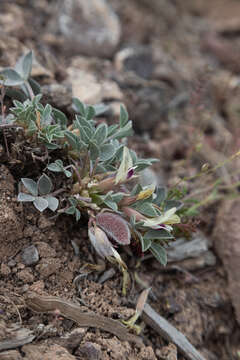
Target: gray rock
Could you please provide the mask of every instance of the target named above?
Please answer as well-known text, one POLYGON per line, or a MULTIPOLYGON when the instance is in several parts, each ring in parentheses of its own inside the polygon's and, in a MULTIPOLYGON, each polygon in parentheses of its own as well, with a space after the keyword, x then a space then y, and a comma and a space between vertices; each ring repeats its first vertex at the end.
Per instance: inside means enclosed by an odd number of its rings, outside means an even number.
POLYGON ((48 104, 46 103, 51 103, 54 107, 59 108, 64 108, 72 104, 72 91, 71 84, 67 84, 51 83, 53 84, 41 86, 41 90, 43 95, 42 102, 48 104))
POLYGON ((31 245, 23 250, 21 256, 23 263, 28 266, 36 264, 39 260, 39 254, 37 248, 33 245, 31 245))
POLYGON ((137 46, 139 47, 125 48, 118 52, 115 57, 115 66, 118 71, 132 71, 136 73, 140 77, 147 79, 151 78, 153 71, 154 67, 151 49, 146 46, 137 46))
POLYGON ((126 90, 125 95, 125 104, 129 111, 130 115, 132 114, 135 129, 140 132, 146 132, 153 133, 156 127, 161 122, 167 122, 168 116, 168 106, 170 101, 174 98, 175 94, 175 90, 165 83, 157 80, 154 84, 146 83, 146 86, 138 86, 138 88, 134 87, 134 89, 130 88, 126 90))
POLYGON ((98 360, 103 357, 101 355, 101 350, 100 345, 91 342, 87 342, 77 350, 77 355, 83 356, 90 360, 98 360))
POLYGON ((119 20, 116 14, 112 10, 109 5, 105 0, 64 0, 62 5, 59 10, 59 14, 56 18, 58 22, 57 26, 60 32, 63 36, 65 40, 64 47, 72 53, 77 54, 84 54, 90 56, 108 57, 112 55, 119 42, 121 34, 121 29, 119 20))
POLYGON ((181 238, 174 242, 170 245, 167 251, 168 255, 168 262, 182 261, 183 260, 190 258, 194 258, 198 257, 204 253, 208 251, 209 244, 207 238, 201 233, 199 232, 193 235, 193 239, 190 241, 181 238))
POLYGON ((70 66, 67 71, 68 75, 68 80, 72 85, 72 90, 73 96, 78 98, 85 103, 90 104, 96 104, 101 102, 105 100, 123 100, 123 94, 120 89, 116 82, 109 80, 99 81, 96 75, 92 72, 80 69, 76 67, 70 66))

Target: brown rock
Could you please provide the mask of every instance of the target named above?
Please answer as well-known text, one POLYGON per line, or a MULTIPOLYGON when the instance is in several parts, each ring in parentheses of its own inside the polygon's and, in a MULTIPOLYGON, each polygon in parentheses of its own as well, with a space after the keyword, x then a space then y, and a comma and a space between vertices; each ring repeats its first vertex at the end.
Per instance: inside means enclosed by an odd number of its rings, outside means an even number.
MULTIPOLYGON (((57 26, 65 41, 64 44, 64 49, 68 49, 71 53, 78 54, 83 54, 91 56, 101 56, 106 57, 111 56, 119 42, 121 34, 121 27, 117 16, 110 7, 107 1, 103 0, 78 0, 72 1, 68 0, 64 0, 61 7, 59 7, 57 16, 54 16, 57 20, 57 26)), ((50 25, 54 28, 56 24, 53 23, 50 25)))
POLYGON ((1 266, 0 270, 0 274, 5 277, 7 277, 11 272, 11 270, 6 264, 2 263, 1 266))
POLYGON ((143 360, 155 360, 157 359, 151 346, 149 346, 141 348, 141 350, 139 354, 139 358, 143 360))
POLYGON ((98 344, 90 342, 86 342, 85 344, 81 346, 76 355, 81 357, 82 356, 89 360, 100 360, 101 358, 101 348, 98 344))
POLYGON ((44 281, 42 280, 40 280, 35 282, 29 287, 29 291, 30 290, 36 293, 42 293, 44 289, 45 285, 44 281))
POLYGON ((39 254, 40 257, 43 258, 55 257, 56 255, 56 251, 50 246, 47 243, 43 242, 38 242, 36 243, 39 254))
POLYGON ((22 356, 20 354, 17 350, 12 350, 8 351, 5 351, 0 354, 0 360, 22 360, 22 356))
POLYGON ((228 289, 236 315, 237 320, 240 325, 240 284, 239 280, 240 268, 240 240, 239 236, 240 232, 240 224, 239 220, 240 208, 240 199, 235 199, 233 200, 225 200, 222 204, 217 215, 216 224, 214 232, 214 246, 217 253, 223 263, 228 276, 228 289))
POLYGON ((64 338, 61 338, 61 344, 71 352, 78 347, 87 331, 87 329, 85 328, 75 328, 75 329, 65 335, 64 338))
POLYGON ((32 274, 30 269, 24 269, 17 273, 17 276, 19 280, 21 280, 25 283, 32 283, 34 281, 34 277, 33 274, 32 274))
POLYGON ((59 259, 52 258, 48 258, 46 259, 42 259, 41 263, 40 263, 36 266, 36 270, 41 274, 39 275, 43 278, 46 278, 53 274, 57 273, 61 266, 61 263, 59 259))
POLYGON ((25 355, 24 359, 29 360, 59 360, 75 360, 75 356, 71 355, 66 349, 56 344, 48 346, 49 345, 33 345, 29 344, 22 347, 22 351, 26 354, 25 355))

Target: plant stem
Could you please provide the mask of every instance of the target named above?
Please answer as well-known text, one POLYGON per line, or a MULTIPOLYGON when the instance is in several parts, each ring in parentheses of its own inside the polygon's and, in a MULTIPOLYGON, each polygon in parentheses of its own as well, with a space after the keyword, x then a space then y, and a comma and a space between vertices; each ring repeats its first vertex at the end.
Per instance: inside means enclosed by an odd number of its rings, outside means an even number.
POLYGON ((28 81, 26 81, 25 84, 29 93, 31 100, 33 100, 35 96, 31 87, 28 81))
POLYGON ((98 157, 95 161, 95 163, 92 169, 90 176, 92 178, 94 175, 96 171, 97 166, 99 162, 99 158, 98 157))
POLYGON ((77 168, 77 162, 74 161, 74 165, 72 165, 72 167, 74 170, 76 174, 78 179, 79 185, 80 187, 82 184, 82 182, 80 174, 77 168))

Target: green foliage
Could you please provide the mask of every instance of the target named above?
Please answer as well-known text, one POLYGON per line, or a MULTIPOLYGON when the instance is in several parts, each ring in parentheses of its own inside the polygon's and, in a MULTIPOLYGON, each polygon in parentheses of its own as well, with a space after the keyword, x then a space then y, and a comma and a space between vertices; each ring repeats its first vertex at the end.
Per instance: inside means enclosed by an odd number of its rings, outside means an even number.
MULTIPOLYGON (((108 107, 103 104, 93 106, 82 103, 79 99, 74 98, 72 106, 76 114, 71 124, 64 113, 48 104, 44 106, 41 102, 41 94, 36 94, 39 90, 38 85, 30 78, 33 56, 32 51, 19 59, 14 69, 10 68, 3 70, 1 74, 1 84, 21 93, 10 93, 15 97, 10 113, 7 118, 10 124, 23 129, 23 135, 32 149, 39 145, 43 153, 47 154, 45 168, 50 174, 61 177, 64 184, 64 196, 61 192, 61 203, 69 204, 58 211, 75 217, 77 222, 83 213, 89 217, 89 238, 99 255, 119 264, 125 275, 126 266, 112 244, 124 245, 131 244, 131 237, 141 244, 142 252, 150 251, 162 264, 166 265, 166 250, 167 242, 173 239, 174 226, 180 222, 180 218, 175 212, 181 209, 182 204, 178 197, 168 196, 166 188, 150 186, 144 188, 138 184, 130 190, 125 186, 133 179, 137 179, 141 171, 154 163, 158 159, 140 159, 135 152, 126 146, 126 138, 133 134, 132 123, 125 107, 121 105, 119 123, 110 125, 104 122, 99 122, 97 116, 107 111, 108 107)), ((41 212, 48 208, 54 212, 58 209, 59 201, 52 193, 53 184, 49 176, 44 174, 36 181, 24 177, 20 180, 27 192, 18 193, 18 200, 22 202, 31 202, 41 212)))
POLYGON ((43 174, 36 183, 33 179, 23 178, 20 180, 28 192, 28 193, 19 192, 18 197, 18 201, 23 202, 32 202, 36 209, 42 212, 47 208, 53 211, 57 210, 59 203, 58 199, 50 194, 53 186, 51 179, 47 175, 43 174))

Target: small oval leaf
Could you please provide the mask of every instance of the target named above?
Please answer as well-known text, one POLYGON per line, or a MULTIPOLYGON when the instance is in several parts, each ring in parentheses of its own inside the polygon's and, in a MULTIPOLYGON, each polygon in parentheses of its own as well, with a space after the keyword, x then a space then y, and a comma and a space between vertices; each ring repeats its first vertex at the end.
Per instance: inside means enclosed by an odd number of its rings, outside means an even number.
POLYGON ((35 200, 35 197, 29 194, 23 193, 20 192, 18 195, 18 201, 23 202, 31 202, 35 200))
POLYGON ((48 203, 48 208, 53 211, 54 211, 58 208, 59 202, 59 200, 55 197, 51 196, 48 196, 44 199, 46 199, 48 203))
POLYGON ((2 75, 3 76, 3 80, 0 80, 0 83, 5 85, 6 86, 18 86, 23 84, 24 83, 24 79, 22 79, 20 75, 13 69, 9 68, 7 68, 2 71, 1 71, 0 75, 2 75))
POLYGON ((159 244, 155 242, 151 244, 150 250, 157 260, 164 266, 166 266, 167 262, 167 254, 165 248, 159 244))
POLYGON ((21 181, 26 189, 34 196, 37 196, 38 194, 38 188, 37 184, 34 180, 27 178, 21 178, 21 181))
POLYGON ((110 159, 114 156, 115 152, 115 147, 111 144, 105 144, 100 147, 100 160, 102 161, 106 161, 110 159))
POLYGON ((37 184, 38 186, 38 190, 40 195, 44 195, 49 194, 52 188, 52 182, 50 178, 45 174, 43 174, 39 179, 37 184))
POLYGON ((43 212, 48 206, 48 201, 45 199, 41 197, 37 197, 37 199, 36 197, 33 203, 34 205, 37 209, 38 210, 41 212, 43 212))

